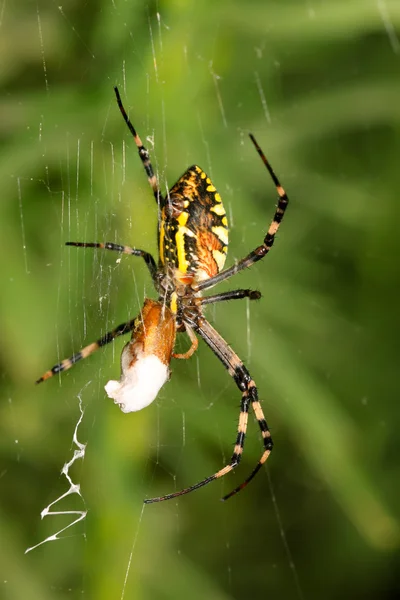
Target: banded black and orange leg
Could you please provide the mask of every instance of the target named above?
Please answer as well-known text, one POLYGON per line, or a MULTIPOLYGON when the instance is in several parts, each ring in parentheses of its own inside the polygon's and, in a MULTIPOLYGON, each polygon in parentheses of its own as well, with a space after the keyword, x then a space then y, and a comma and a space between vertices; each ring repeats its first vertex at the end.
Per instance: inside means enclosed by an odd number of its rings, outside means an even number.
POLYGON ((139 156, 146 172, 147 177, 157 203, 161 200, 161 193, 159 189, 157 179, 154 173, 150 158, 149 152, 144 146, 140 138, 130 120, 125 110, 117 87, 114 88, 119 109, 133 137, 138 149, 139 156))
MULTIPOLYGON (((202 317, 196 322, 188 323, 204 340, 224 365, 242 393, 241 406, 238 425, 238 430, 234 450, 230 463, 214 474, 194 485, 177 492, 160 497, 144 500, 146 504, 172 499, 191 492, 204 486, 213 481, 222 477, 230 472, 239 464, 243 451, 247 428, 249 407, 251 403, 264 439, 264 451, 256 471, 241 487, 245 487, 267 459, 272 449, 273 444, 269 430, 258 400, 257 387, 240 359, 207 320, 202 317)), ((226 495, 223 500, 227 499, 226 495)))
POLYGON ((69 358, 62 361, 43 374, 35 383, 38 384, 50 378, 59 373, 69 369, 77 362, 88 357, 91 354, 100 348, 113 341, 115 338, 130 332, 134 328, 136 318, 120 325, 111 331, 107 333, 98 340, 81 349, 80 351, 74 354, 69 358))
MULTIPOLYGON (((210 324, 206 319, 202 318, 201 323, 196 331, 205 341, 224 365, 242 392, 242 398, 247 394, 248 398, 251 403, 254 412, 262 435, 264 450, 256 466, 246 480, 231 492, 222 498, 223 502, 240 491, 249 483, 258 472, 269 457, 273 447, 273 443, 269 428, 259 401, 257 387, 243 363, 222 337, 210 324)), ((247 429, 244 429, 244 435, 247 429)), ((219 476, 226 474, 227 473, 223 473, 219 476)))
POLYGON ((203 306, 209 304, 231 300, 248 298, 251 300, 257 300, 261 298, 261 294, 258 290, 242 289, 233 290, 210 296, 200 298, 200 304, 203 306))
POLYGON ((234 469, 239 464, 243 450, 245 435, 247 427, 248 415, 250 400, 247 392, 244 392, 242 396, 238 430, 234 451, 229 465, 227 465, 213 475, 208 477, 196 484, 177 492, 172 493, 164 496, 144 500, 145 504, 160 502, 178 497, 194 491, 219 478, 225 475, 234 469))
POLYGON ((268 171, 278 192, 279 200, 276 208, 275 213, 268 230, 264 238, 263 244, 252 251, 247 256, 231 267, 220 272, 214 276, 199 283, 193 287, 195 292, 206 290, 221 282, 226 280, 244 269, 249 267, 266 256, 274 244, 275 237, 285 213, 289 200, 285 192, 271 166, 267 160, 263 152, 252 134, 249 135, 256 149, 268 171))
MULTIPOLYGON (((262 434, 264 449, 263 453, 256 466, 247 478, 242 483, 229 493, 220 500, 225 501, 246 487, 259 471, 268 458, 273 448, 273 443, 268 426, 266 421, 260 404, 258 398, 257 390, 255 389, 255 394, 256 398, 252 400, 252 407, 253 409, 262 434)), ((255 387, 254 380, 252 383, 255 387)))
POLYGON ((143 258, 148 268, 152 278, 154 282, 157 271, 157 267, 154 259, 151 254, 145 251, 138 249, 133 248, 125 245, 121 245, 109 242, 101 243, 93 242, 66 242, 66 246, 70 246, 86 248, 94 248, 119 252, 119 253, 141 257, 143 258))

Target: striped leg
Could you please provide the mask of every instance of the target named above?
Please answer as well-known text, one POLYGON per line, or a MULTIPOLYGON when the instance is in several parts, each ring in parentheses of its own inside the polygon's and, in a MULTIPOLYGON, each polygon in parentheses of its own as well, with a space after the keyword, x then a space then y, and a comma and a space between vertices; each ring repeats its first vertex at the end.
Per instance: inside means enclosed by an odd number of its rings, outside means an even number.
POLYGON ((177 492, 172 493, 164 496, 144 500, 144 504, 149 504, 164 501, 184 495, 193 491, 225 475, 234 469, 239 464, 243 449, 248 417, 248 413, 250 400, 247 391, 242 394, 241 409, 239 419, 238 432, 234 449, 230 464, 226 466, 213 475, 206 478, 200 482, 194 485, 177 492))
POLYGON ((117 87, 113 87, 115 92, 118 105, 121 113, 134 139, 138 149, 139 156, 142 162, 147 175, 148 181, 153 191, 154 196, 158 205, 161 198, 161 194, 158 185, 157 179, 154 173, 150 159, 149 152, 144 146, 140 138, 132 124, 125 110, 117 87))
MULTIPOLYGON (((197 330, 198 334, 202 337, 225 366, 239 388, 242 392, 242 399, 247 396, 253 408, 262 436, 264 449, 263 453, 256 466, 248 478, 239 486, 222 498, 223 501, 228 499, 235 494, 243 489, 254 477, 268 458, 273 448, 273 443, 269 428, 259 401, 257 387, 243 363, 217 331, 203 318, 197 330)), ((243 448, 244 436, 246 432, 247 420, 247 415, 243 435, 243 440, 241 446, 243 452, 243 448)), ((240 420, 239 423, 239 429, 238 440, 240 432, 240 420)), ((220 476, 226 474, 222 472, 220 476)), ((235 446, 235 451, 237 450, 237 446, 235 446)))
POLYGON ((271 166, 267 160, 263 152, 252 134, 249 135, 256 149, 268 171, 278 192, 279 198, 278 204, 272 221, 265 237, 262 245, 258 247, 237 263, 231 267, 222 271, 214 276, 201 282, 193 288, 196 292, 210 288, 234 275, 238 272, 253 265, 256 262, 265 257, 272 247, 274 243, 276 234, 285 213, 289 200, 287 196, 271 166))
POLYGON ((145 251, 127 246, 113 243, 109 242, 102 243, 92 242, 66 242, 67 246, 96 248, 106 250, 110 250, 118 252, 122 254, 126 254, 131 255, 138 256, 143 258, 148 268, 153 280, 155 280, 157 269, 155 261, 151 254, 145 251))
POLYGON ((201 297, 198 302, 203 306, 209 304, 237 299, 241 299, 248 298, 251 300, 257 300, 261 298, 261 294, 258 290, 242 289, 238 289, 221 293, 206 297, 201 297))
MULTIPOLYGON (((251 481, 261 468, 268 458, 273 447, 273 442, 259 401, 257 399, 252 401, 252 406, 263 437, 264 451, 256 466, 250 474, 245 480, 245 481, 238 486, 232 491, 224 496, 221 500, 225 501, 246 487, 250 481, 251 481)), ((256 398, 257 396, 257 391, 255 387, 254 381, 250 382, 254 385, 256 398)))
MULTIPOLYGON (((240 488, 241 489, 254 477, 271 452, 273 445, 269 429, 263 414, 258 398, 256 385, 241 361, 216 330, 202 316, 197 323, 190 323, 190 325, 205 341, 224 365, 242 393, 241 405, 236 442, 230 463, 211 476, 206 478, 200 482, 181 491, 160 497, 144 500, 146 504, 172 499, 191 492, 229 473, 239 464, 243 451, 248 419, 249 406, 252 405, 263 437, 264 447, 264 452, 256 468, 252 474, 240 488)), ((234 492, 223 498, 223 501, 240 490, 236 488, 234 492)))
POLYGON ((135 323, 135 318, 129 321, 120 325, 116 328, 103 336, 98 340, 90 344, 71 356, 70 358, 64 360, 60 363, 56 365, 42 375, 35 383, 38 384, 48 379, 61 372, 69 369, 77 362, 87 357, 98 349, 111 342, 117 337, 125 334, 131 331, 134 327, 135 323))

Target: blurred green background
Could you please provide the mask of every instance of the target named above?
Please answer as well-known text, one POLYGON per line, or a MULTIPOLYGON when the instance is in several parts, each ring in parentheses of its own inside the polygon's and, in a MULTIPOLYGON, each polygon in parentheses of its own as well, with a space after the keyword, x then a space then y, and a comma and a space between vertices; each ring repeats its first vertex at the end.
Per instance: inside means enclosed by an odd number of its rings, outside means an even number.
POLYGON ((206 598, 213 600, 260 598, 390 599, 399 597, 399 341, 399 303, 400 3, 396 0, 205 2, 70 1, 60 7, 55 1, 2 2, 0 9, 1 95, 1 234, 0 577, 1 599, 121 598, 152 599, 206 598), (116 105, 112 88, 117 84, 137 130, 146 141, 163 188, 170 187, 188 166, 196 162, 208 172, 223 198, 232 225, 228 265, 261 242, 273 212, 277 194, 246 133, 253 131, 292 200, 270 257, 218 289, 249 287, 262 291, 262 301, 230 303, 207 310, 210 319, 247 364, 257 384, 276 446, 267 466, 243 493, 222 504, 218 499, 243 480, 259 458, 262 446, 256 423, 251 417, 243 462, 235 474, 176 501, 143 507, 142 499, 180 489, 209 476, 229 460, 236 432, 240 393, 204 343, 190 361, 173 361, 173 376, 153 405, 139 413, 125 415, 105 396, 104 383, 118 376, 122 338, 65 374, 36 387, 32 384, 48 367, 137 313, 145 295, 155 296, 148 273, 141 260, 63 246, 66 240, 115 241, 156 252, 156 208, 133 142, 116 105), (40 521, 40 511, 70 488, 61 470, 76 448, 71 439, 80 415, 79 397, 85 412, 77 434, 87 453, 69 469, 73 481, 80 484, 83 500, 75 493, 52 507, 53 511, 88 510, 86 519, 27 555, 23 551, 65 527, 75 516, 50 516, 40 521))

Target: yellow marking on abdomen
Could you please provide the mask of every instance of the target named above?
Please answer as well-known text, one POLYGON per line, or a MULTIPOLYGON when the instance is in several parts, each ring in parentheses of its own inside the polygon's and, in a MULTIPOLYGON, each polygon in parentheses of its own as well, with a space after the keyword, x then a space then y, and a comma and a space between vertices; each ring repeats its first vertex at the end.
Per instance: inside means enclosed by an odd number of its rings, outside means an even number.
POLYGON ((226 259, 226 253, 222 252, 218 250, 214 249, 212 252, 213 257, 216 263, 218 268, 218 272, 219 272, 223 269, 226 259))
POLYGON ((175 240, 176 244, 178 261, 178 268, 182 273, 186 273, 188 268, 189 263, 186 258, 185 246, 184 229, 187 228, 180 227, 177 232, 175 236, 175 240))
POLYGON ((226 213, 225 210, 222 204, 223 203, 220 203, 215 205, 210 208, 210 211, 213 212, 218 215, 227 218, 225 217, 226 213))
POLYGON ((163 209, 161 217, 161 224, 159 238, 159 248, 160 260, 163 265, 165 262, 164 248, 165 238, 165 230, 164 225, 165 213, 163 209))
POLYGON ((183 211, 179 216, 177 219, 178 222, 181 227, 183 227, 186 225, 189 215, 189 213, 185 211, 183 211))
POLYGON ((219 238, 221 242, 227 245, 228 243, 228 233, 226 228, 222 226, 216 226, 212 227, 212 232, 219 238))

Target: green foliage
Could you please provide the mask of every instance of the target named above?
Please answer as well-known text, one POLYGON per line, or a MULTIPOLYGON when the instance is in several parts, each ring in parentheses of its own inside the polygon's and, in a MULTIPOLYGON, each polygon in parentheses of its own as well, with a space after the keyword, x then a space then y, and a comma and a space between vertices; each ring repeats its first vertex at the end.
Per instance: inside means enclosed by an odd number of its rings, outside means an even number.
POLYGON ((397 0, 198 2, 149 3, 92 0, 87 3, 3 3, 0 13, 2 51, 0 236, 2 240, 0 309, 1 343, 0 464, 0 597, 33 600, 72 598, 131 598, 210 598, 388 598, 398 590, 399 498, 398 339, 399 246, 400 58, 400 6, 397 0), (177 501, 143 508, 142 499, 183 488, 218 470, 231 456, 240 396, 225 370, 203 344, 191 361, 174 361, 172 378, 153 406, 137 414, 123 415, 104 394, 104 383, 118 375, 122 339, 63 375, 34 388, 33 381, 53 364, 139 312, 144 295, 155 296, 145 267, 140 260, 64 247, 64 241, 117 241, 156 252, 156 208, 133 142, 117 108, 112 87, 117 84, 137 130, 147 144, 164 189, 171 186, 190 164, 197 163, 207 171, 223 198, 232 225, 228 265, 261 242, 277 201, 273 186, 246 133, 253 132, 280 178, 291 201, 274 249, 265 261, 220 288, 247 287, 259 289, 264 296, 258 303, 235 302, 209 310, 210 319, 243 358, 257 383, 276 446, 267 467, 242 494, 223 504, 217 500, 244 479, 259 458, 262 446, 255 423, 250 420, 243 463, 234 475, 177 501), (24 550, 67 525, 67 517, 40 517, 40 511, 69 488, 59 471, 72 455, 71 440, 79 414, 79 395, 86 411, 77 437, 87 443, 85 459, 71 469, 72 480, 80 482, 84 502, 70 495, 52 510, 88 510, 87 519, 63 534, 67 537, 24 555, 24 550))

